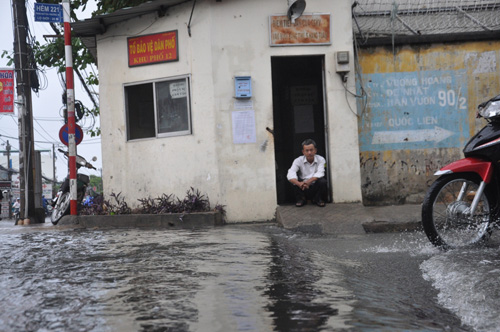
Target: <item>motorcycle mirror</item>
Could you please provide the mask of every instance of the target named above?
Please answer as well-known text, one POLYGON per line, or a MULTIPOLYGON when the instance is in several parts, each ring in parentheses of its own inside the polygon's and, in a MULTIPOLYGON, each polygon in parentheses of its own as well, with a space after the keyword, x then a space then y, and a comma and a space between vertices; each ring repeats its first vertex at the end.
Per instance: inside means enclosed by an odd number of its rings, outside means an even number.
POLYGON ((95 155, 92 159, 92 161, 95 161, 93 162, 97 161, 97 157, 95 155))

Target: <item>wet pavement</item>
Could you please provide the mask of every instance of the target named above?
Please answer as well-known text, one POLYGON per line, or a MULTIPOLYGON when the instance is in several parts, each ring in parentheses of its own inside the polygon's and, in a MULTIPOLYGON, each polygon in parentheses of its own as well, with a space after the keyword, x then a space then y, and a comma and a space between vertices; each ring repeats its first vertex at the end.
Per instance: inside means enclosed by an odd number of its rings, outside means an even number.
POLYGON ((244 224, 194 229, 150 228, 82 228, 77 225, 54 226, 49 222, 40 225, 14 226, 12 221, 0 220, 0 326, 5 330, 44 331, 319 331, 500 331, 500 310, 496 304, 500 298, 500 236, 495 233, 486 247, 443 252, 433 247, 422 232, 391 232, 398 228, 392 224, 404 225, 418 218, 419 206, 399 206, 384 214, 382 209, 366 209, 357 205, 328 204, 324 209, 311 205, 298 209, 293 206, 278 209, 284 228, 272 223, 244 224), (388 223, 387 233, 365 233, 366 223, 388 223))
POLYGON ((346 203, 344 204, 327 204, 322 208, 315 205, 311 204, 298 208, 293 205, 282 205, 277 208, 276 219, 279 224, 286 229, 300 231, 309 233, 328 234, 353 234, 397 232, 421 230, 421 204, 414 204, 383 206, 365 206, 360 203, 346 203))
POLYGON ((0 244, 0 326, 9 331, 318 331, 408 330, 441 331, 451 326, 453 331, 469 331, 461 326, 460 319, 436 302, 437 292, 421 276, 419 265, 433 249, 426 240, 413 234, 397 235, 376 235, 314 236, 287 231, 272 224, 236 225, 189 230, 121 228, 117 229, 75 229, 45 226, 1 227, 0 244), (379 252, 388 243, 395 252, 379 252))

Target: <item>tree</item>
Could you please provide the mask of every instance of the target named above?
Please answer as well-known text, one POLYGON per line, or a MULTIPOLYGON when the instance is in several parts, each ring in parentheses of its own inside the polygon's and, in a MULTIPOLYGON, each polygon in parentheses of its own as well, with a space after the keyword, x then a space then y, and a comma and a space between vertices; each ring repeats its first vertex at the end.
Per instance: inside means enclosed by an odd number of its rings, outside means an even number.
POLYGON ((103 189, 102 182, 102 178, 98 176, 94 175, 90 175, 90 182, 88 188, 98 194, 102 194, 103 189))
MULTIPOLYGON (((89 107, 78 103, 74 106, 81 108, 82 116, 87 117, 97 117, 99 114, 99 108, 98 99, 92 91, 98 84, 98 74, 91 70, 87 71, 88 68, 96 68, 95 60, 83 44, 79 38, 72 37, 73 64, 73 69, 86 91, 93 104, 89 107)), ((53 68, 57 69, 63 81, 66 68, 65 59, 65 53, 63 33, 63 25, 50 23, 51 26, 58 38, 45 39, 46 43, 42 45, 39 41, 34 41, 31 46, 35 61, 38 67, 53 68)), ((97 9, 92 13, 92 17, 102 14, 110 13, 125 7, 131 7, 139 5, 150 0, 71 0, 71 17, 72 21, 78 21, 77 12, 85 10, 89 3, 96 3, 97 9)), ((91 136, 95 136, 100 135, 100 128, 95 128, 93 125, 88 131, 91 136)), ((2 57, 9 57, 9 66, 13 61, 12 52, 7 51, 3 51, 2 57)), ((40 3, 46 3, 59 4, 61 0, 36 0, 40 3)))

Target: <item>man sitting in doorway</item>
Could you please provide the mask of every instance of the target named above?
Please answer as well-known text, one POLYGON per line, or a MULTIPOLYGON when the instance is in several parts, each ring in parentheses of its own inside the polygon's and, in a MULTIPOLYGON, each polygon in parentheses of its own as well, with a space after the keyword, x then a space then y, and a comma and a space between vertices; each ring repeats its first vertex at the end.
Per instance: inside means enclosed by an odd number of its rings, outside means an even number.
POLYGON ((317 147, 315 141, 311 139, 306 139, 302 144, 302 151, 303 155, 295 159, 287 174, 287 178, 293 185, 296 202, 296 207, 301 207, 306 204, 308 198, 321 207, 325 207, 325 203, 322 199, 326 196, 327 188, 327 183, 325 177, 325 159, 321 156, 316 154, 317 152, 317 147))

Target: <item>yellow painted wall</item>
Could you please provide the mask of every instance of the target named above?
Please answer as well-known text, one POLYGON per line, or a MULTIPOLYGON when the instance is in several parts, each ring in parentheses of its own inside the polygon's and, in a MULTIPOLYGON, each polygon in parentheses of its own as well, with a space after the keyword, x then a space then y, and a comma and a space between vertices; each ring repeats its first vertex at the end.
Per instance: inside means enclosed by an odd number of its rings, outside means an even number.
POLYGON ((359 125, 362 192, 364 203, 370 205, 409 203, 420 203, 428 187, 435 179, 434 172, 452 161, 463 157, 463 147, 469 138, 484 125, 486 121, 476 119, 475 114, 478 104, 500 93, 499 67, 500 59, 500 41, 407 46, 395 47, 375 47, 360 49, 359 58, 364 87, 368 94, 366 104, 359 102, 358 109, 360 114, 359 125))

